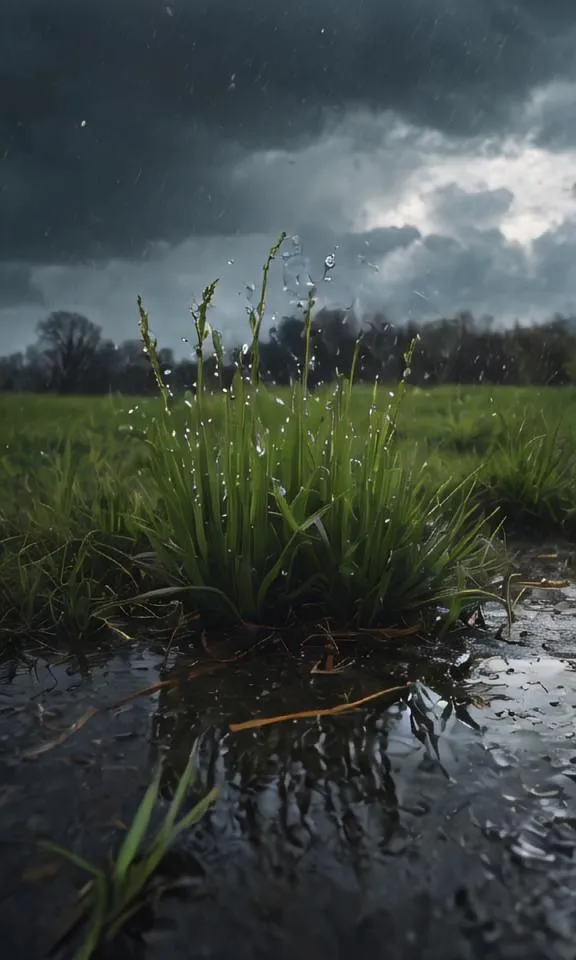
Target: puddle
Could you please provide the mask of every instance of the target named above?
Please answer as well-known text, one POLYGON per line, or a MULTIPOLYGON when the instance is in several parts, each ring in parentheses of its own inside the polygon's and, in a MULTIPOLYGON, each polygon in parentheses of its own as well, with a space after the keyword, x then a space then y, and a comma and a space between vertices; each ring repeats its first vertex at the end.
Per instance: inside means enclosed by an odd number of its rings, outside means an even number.
MULTIPOLYGON (((280 656, 239 663, 94 716, 67 741, 26 763, 25 751, 51 740, 90 707, 101 708, 162 679, 163 651, 127 649, 108 660, 97 654, 82 665, 38 660, 32 670, 4 664, 0 691, 0 924, 8 957, 43 956, 54 934, 54 922, 68 906, 80 879, 71 869, 55 865, 49 880, 24 883, 25 869, 41 862, 34 842, 46 835, 88 857, 102 859, 118 839, 117 819, 130 819, 161 752, 166 756, 168 781, 181 770, 191 749, 196 750, 201 792, 217 783, 221 796, 203 822, 178 848, 178 869, 189 875, 192 893, 186 902, 168 898, 160 905, 156 924, 130 955, 123 940, 104 956, 245 958, 379 956, 382 942, 394 958, 541 957, 574 958, 576 873, 576 673, 572 661, 551 657, 502 658, 502 650, 521 654, 523 649, 501 644, 498 655, 474 661, 467 677, 456 682, 439 660, 405 700, 392 705, 376 700, 348 714, 299 720, 230 734, 228 723, 340 703, 416 677, 414 662, 397 662, 393 677, 374 659, 369 669, 340 676, 311 678, 304 666, 280 656)), ((179 665, 182 679, 193 663, 179 665)))

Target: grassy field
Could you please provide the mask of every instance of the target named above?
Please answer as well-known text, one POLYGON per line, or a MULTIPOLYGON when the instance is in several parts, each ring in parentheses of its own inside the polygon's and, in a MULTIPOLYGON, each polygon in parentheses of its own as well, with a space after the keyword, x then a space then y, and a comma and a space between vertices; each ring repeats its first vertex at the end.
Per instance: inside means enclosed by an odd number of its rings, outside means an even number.
MULTIPOLYGON (((427 554, 431 565, 405 586, 417 555, 418 538, 433 548, 421 509, 437 512, 437 529, 448 535, 441 516, 456 516, 457 535, 441 545, 455 555, 469 523, 459 511, 474 507, 487 517, 493 510, 514 529, 552 536, 573 532, 576 500, 576 391, 565 389, 460 388, 444 387, 425 391, 408 388, 397 410, 395 440, 386 442, 394 452, 378 506, 368 500, 369 486, 363 486, 366 510, 375 511, 373 518, 357 516, 365 504, 357 501, 355 516, 340 515, 340 525, 350 535, 334 544, 335 530, 327 532, 327 520, 315 515, 329 505, 334 491, 326 489, 298 515, 283 517, 286 528, 278 543, 265 535, 258 544, 257 527, 267 525, 267 513, 279 514, 273 488, 260 471, 260 504, 250 502, 258 456, 228 464, 240 484, 252 477, 245 501, 237 503, 242 530, 224 530, 215 513, 227 514, 225 487, 230 474, 218 478, 225 496, 217 508, 213 501, 214 483, 200 494, 192 463, 181 459, 195 448, 188 440, 195 433, 198 454, 198 416, 209 431, 213 451, 230 442, 229 410, 250 410, 251 423, 237 421, 232 443, 257 446, 259 430, 263 449, 274 435, 278 450, 295 440, 287 436, 297 418, 289 392, 256 391, 250 401, 205 395, 201 411, 181 401, 171 410, 168 434, 161 399, 0 395, 0 526, 1 548, 0 613, 10 633, 57 626, 79 637, 110 617, 104 605, 171 586, 190 609, 200 604, 210 622, 236 615, 243 621, 267 620, 271 606, 257 590, 298 529, 303 538, 311 531, 330 541, 329 552, 337 551, 339 573, 324 583, 324 603, 319 603, 314 583, 317 561, 303 556, 310 544, 302 545, 299 587, 314 619, 374 626, 410 612, 441 592, 455 595, 458 562, 435 573, 438 556, 427 554), (366 537, 377 537, 378 515, 409 490, 403 509, 415 542, 405 524, 396 525, 390 539, 366 554, 366 537), (356 544, 362 555, 367 605, 355 590, 342 591, 358 572, 346 566, 356 544), (385 584, 375 570, 380 556, 384 569, 395 556, 398 568, 385 584), (252 568, 241 570, 237 561, 249 551, 252 568), (375 605, 373 592, 377 582, 385 600, 375 605), (474 473, 476 486, 457 488, 474 473), (170 490, 178 495, 167 510, 170 490)), ((285 503, 293 506, 308 468, 312 477, 322 464, 309 462, 315 444, 329 444, 334 425, 334 390, 320 390, 306 399, 307 461, 294 470, 297 451, 269 469, 284 489, 292 484, 285 503)), ((397 392, 381 386, 374 404, 371 390, 356 386, 350 393, 341 441, 346 460, 358 464, 365 458, 375 406, 385 427, 397 392)), ((331 480, 345 501, 357 481, 353 473, 331 480)), ((268 601, 277 602, 284 568, 284 562, 268 582, 268 601)), ((330 466, 342 470, 342 456, 333 450, 330 466)), ((477 557, 467 587, 480 581, 477 557)), ((293 597, 281 615, 287 619, 295 606, 293 597)), ((495 526, 496 518, 482 530, 483 538, 495 526)))
MULTIPOLYGON (((565 520, 570 527, 570 498, 576 490, 576 475, 572 491, 572 448, 576 454, 576 388, 440 387, 427 390, 408 388, 399 407, 397 423, 398 454, 408 463, 425 464, 432 483, 437 484, 453 479, 457 482, 474 471, 493 484, 492 496, 486 491, 485 503, 506 508, 507 514, 529 525, 550 523, 554 534, 565 520), (506 454, 511 461, 509 483, 497 482, 495 470, 503 470, 506 454), (536 474, 537 458, 544 475, 536 474)), ((0 517, 8 515, 22 498, 23 479, 28 485, 68 448, 74 464, 104 462, 128 480, 146 469, 149 458, 149 429, 163 415, 161 398, 99 397, 0 394, 0 479, 2 495, 0 517)), ((371 388, 355 386, 352 393, 349 416, 354 428, 353 452, 360 456, 368 429, 372 395, 371 388)), ((280 431, 290 401, 289 390, 276 390, 273 396, 286 405, 254 403, 259 410, 266 410, 267 423, 280 431)), ((309 429, 316 430, 323 421, 333 390, 323 389, 311 395, 308 406, 309 429)), ((222 433, 225 412, 222 395, 205 397, 206 418, 222 433)), ((172 411, 175 431, 184 433, 191 409, 181 400, 172 411)), ((375 406, 384 415, 395 399, 394 387, 380 387, 375 406)))
MULTIPOLYGON (((305 317, 305 360, 300 380, 286 390, 270 390, 259 383, 259 343, 269 267, 283 239, 279 239, 264 266, 261 295, 250 317, 250 371, 236 374, 231 391, 211 395, 204 387, 203 356, 208 338, 221 365, 223 343, 206 319, 217 285, 210 284, 192 315, 196 327, 197 393, 174 403, 162 375, 146 312, 139 300, 141 336, 157 380, 159 399, 96 398, 4 395, 0 400, 0 625, 9 642, 39 631, 79 639, 110 625, 113 617, 170 600, 208 629, 234 623, 247 631, 293 630, 302 636, 322 628, 329 644, 335 630, 384 636, 399 628, 407 636, 451 626, 467 605, 494 594, 494 578, 502 563, 495 532, 503 522, 516 529, 537 529, 545 535, 573 532, 576 526, 576 391, 445 387, 427 391, 409 388, 404 378, 397 386, 357 387, 344 379, 312 393, 307 389, 314 301, 311 292, 305 317)), ((415 344, 404 357, 408 371, 415 344)))
MULTIPOLYGON (((401 438, 429 453, 481 455, 503 432, 502 418, 507 424, 525 419, 540 432, 553 430, 560 423, 563 434, 576 438, 576 388, 529 388, 478 386, 442 386, 427 390, 408 388, 402 402, 398 425, 401 438)), ((121 446, 128 437, 136 439, 148 430, 151 420, 162 413, 161 398, 139 398, 120 396, 100 397, 0 394, 0 447, 2 458, 34 465, 45 454, 61 449, 68 438, 78 451, 86 450, 95 442, 105 445, 111 456, 117 456, 127 448, 121 446)), ((372 389, 355 385, 350 406, 350 415, 360 434, 367 427, 372 389)), ((313 418, 321 419, 332 390, 324 389, 311 394, 310 403, 313 418)), ((393 399, 394 387, 381 386, 375 404, 384 413, 393 399)), ((221 420, 223 413, 222 397, 216 395, 207 398, 209 415, 221 420)), ((183 401, 174 410, 176 422, 183 425, 188 411, 183 401)), ((279 389, 273 394, 289 403, 289 389, 279 389)), ((278 404, 277 421, 281 422, 282 410, 278 404)))

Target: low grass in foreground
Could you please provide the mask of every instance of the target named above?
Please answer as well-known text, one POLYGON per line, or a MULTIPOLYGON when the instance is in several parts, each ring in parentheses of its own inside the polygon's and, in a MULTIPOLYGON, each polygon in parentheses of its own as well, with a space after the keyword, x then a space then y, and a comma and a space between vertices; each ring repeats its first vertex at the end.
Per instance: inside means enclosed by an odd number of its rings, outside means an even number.
POLYGON ((207 322, 216 284, 211 284, 193 313, 199 369, 197 394, 174 404, 160 370, 147 314, 139 301, 141 333, 159 385, 159 400, 139 402, 119 399, 4 397, 3 452, 0 462, 0 613, 6 638, 59 627, 69 640, 104 625, 119 607, 177 598, 207 625, 327 626, 380 629, 400 623, 419 624, 424 631, 436 624, 438 607, 448 608, 448 624, 471 602, 486 595, 498 565, 491 541, 499 518, 541 524, 556 532, 574 527, 576 498, 575 415, 563 428, 559 412, 576 406, 576 390, 440 389, 425 392, 408 388, 404 379, 395 389, 357 387, 341 378, 334 387, 310 393, 307 385, 314 301, 310 295, 306 313, 307 359, 299 381, 288 391, 272 391, 259 382, 257 345, 263 318, 269 267, 280 246, 276 243, 264 267, 260 299, 250 316, 253 361, 249 372, 238 370, 231 392, 211 396, 203 385, 203 355, 207 339, 222 361, 221 337, 207 322))
POLYGON ((146 906, 151 906, 170 889, 170 883, 166 881, 153 884, 167 852, 179 835, 193 827, 201 818, 217 796, 217 787, 213 789, 187 813, 178 819, 188 790, 194 779, 194 762, 191 756, 181 776, 165 816, 153 839, 147 841, 160 790, 162 771, 160 766, 145 794, 115 858, 102 868, 85 860, 77 854, 50 841, 41 841, 42 847, 63 857, 90 875, 92 879, 85 885, 79 895, 77 906, 61 933, 60 944, 81 926, 86 926, 86 935, 73 960, 89 960, 101 944, 109 942, 146 906))

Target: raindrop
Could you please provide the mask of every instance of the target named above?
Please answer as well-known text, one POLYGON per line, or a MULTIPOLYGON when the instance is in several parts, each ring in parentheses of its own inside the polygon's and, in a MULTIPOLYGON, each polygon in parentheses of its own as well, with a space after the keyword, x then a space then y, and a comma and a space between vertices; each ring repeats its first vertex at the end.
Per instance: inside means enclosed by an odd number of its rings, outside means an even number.
POLYGON ((324 262, 323 280, 326 281, 330 279, 329 274, 334 268, 336 262, 336 258, 334 253, 326 255, 324 262))

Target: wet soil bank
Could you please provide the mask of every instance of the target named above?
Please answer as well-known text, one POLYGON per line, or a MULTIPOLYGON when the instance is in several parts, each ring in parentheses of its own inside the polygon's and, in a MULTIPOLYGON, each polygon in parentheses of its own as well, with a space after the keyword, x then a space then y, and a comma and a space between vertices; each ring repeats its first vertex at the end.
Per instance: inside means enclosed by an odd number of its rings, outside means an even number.
MULTIPOLYGON (((161 755, 165 756, 168 781, 181 770, 191 749, 198 753, 199 795, 218 783, 221 795, 198 829, 181 840, 170 867, 187 879, 187 898, 166 898, 139 942, 122 938, 103 955, 110 958, 246 960, 392 957, 400 960, 489 958, 574 960, 576 952, 576 586, 526 589, 511 637, 496 639, 503 613, 488 609, 486 629, 466 641, 471 660, 454 671, 454 651, 398 653, 336 676, 310 676, 309 667, 278 652, 251 662, 244 660, 206 676, 186 679, 194 663, 181 654, 169 668, 182 682, 93 717, 63 743, 39 753, 91 707, 103 708, 166 677, 163 649, 130 647, 66 662, 44 653, 27 666, 6 663, 0 667, 0 929, 3 959, 32 960, 45 956, 84 876, 37 849, 38 837, 49 837, 98 862, 119 842, 119 821, 129 821, 161 755), (231 734, 229 723, 356 699, 405 680, 420 681, 408 699, 396 704, 375 700, 347 715, 293 721, 231 734)), ((560 579, 553 560, 533 561, 532 576, 560 579)))

